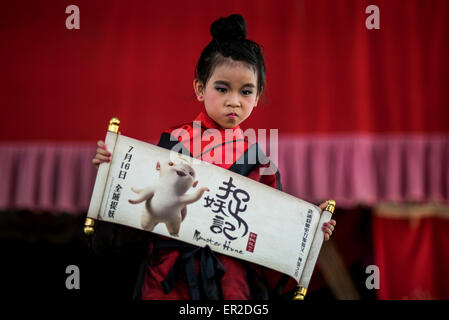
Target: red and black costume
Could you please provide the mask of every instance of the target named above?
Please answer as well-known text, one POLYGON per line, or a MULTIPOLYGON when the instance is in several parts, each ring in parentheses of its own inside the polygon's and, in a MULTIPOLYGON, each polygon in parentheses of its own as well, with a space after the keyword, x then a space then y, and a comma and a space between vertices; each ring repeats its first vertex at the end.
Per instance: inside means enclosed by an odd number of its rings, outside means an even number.
MULTIPOLYGON (((108 245, 132 252, 140 251, 140 255, 143 259, 140 269, 133 298, 161 300, 166 299, 224 299, 228 300, 257 299, 267 299, 272 294, 279 295, 287 284, 288 277, 254 264, 214 252, 207 246, 203 248, 165 237, 134 229, 118 230, 126 227, 115 225, 112 234, 116 237, 111 239, 111 233, 107 236, 97 228, 90 245, 95 250, 108 245), (146 246, 146 255, 141 252, 146 246)), ((257 143, 250 145, 239 126, 226 132, 205 113, 201 112, 192 123, 186 123, 172 128, 162 133, 158 146, 177 151, 195 158, 205 160, 219 166, 281 190, 280 173, 259 148, 257 143), (222 157, 215 164, 213 160, 218 158, 216 152, 222 157), (262 167, 270 171, 260 174, 262 167), (234 158, 229 161, 230 153, 234 158)))

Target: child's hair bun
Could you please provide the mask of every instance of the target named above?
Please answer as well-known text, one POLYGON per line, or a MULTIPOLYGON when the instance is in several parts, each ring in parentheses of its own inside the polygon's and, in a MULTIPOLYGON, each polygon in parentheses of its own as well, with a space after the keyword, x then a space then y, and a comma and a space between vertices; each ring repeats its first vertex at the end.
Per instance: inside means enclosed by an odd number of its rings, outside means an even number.
POLYGON ((226 42, 242 40, 246 39, 247 31, 245 19, 241 15, 237 14, 233 14, 227 17, 223 17, 213 22, 210 28, 210 32, 213 37, 220 42, 226 42))

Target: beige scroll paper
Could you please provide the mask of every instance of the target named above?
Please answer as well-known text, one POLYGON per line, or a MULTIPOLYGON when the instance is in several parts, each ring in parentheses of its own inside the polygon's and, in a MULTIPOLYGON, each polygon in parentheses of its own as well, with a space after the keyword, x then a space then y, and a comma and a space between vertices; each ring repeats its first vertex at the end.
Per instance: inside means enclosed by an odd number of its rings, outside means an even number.
POLYGON ((208 245, 213 251, 261 265, 288 275, 294 278, 300 286, 297 299, 303 298, 315 265, 323 240, 322 223, 330 220, 330 213, 323 214, 319 207, 243 176, 208 163, 147 143, 118 134, 118 120, 113 119, 104 143, 112 153, 111 163, 102 163, 99 167, 86 222, 85 233, 93 233, 95 220, 99 220, 116 223, 151 232, 201 247, 208 245))

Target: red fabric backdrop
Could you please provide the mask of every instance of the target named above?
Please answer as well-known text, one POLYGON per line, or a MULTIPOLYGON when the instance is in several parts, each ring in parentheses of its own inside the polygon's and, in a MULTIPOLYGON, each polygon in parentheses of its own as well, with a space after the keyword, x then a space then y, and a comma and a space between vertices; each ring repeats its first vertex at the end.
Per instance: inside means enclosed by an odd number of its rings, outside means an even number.
POLYGON ((2 110, 1 140, 93 140, 103 137, 105 124, 114 115, 120 116, 125 134, 141 139, 157 139, 160 132, 168 126, 192 119, 202 107, 194 98, 192 85, 194 66, 203 47, 210 41, 209 26, 217 17, 239 12, 247 19, 248 37, 264 45, 267 67, 267 103, 259 106, 244 127, 279 128, 280 133, 371 133, 396 132, 433 133, 448 132, 449 100, 449 2, 444 0, 356 1, 352 0, 264 1, 156 1, 138 0, 130 2, 116 0, 76 1, 80 9, 81 30, 67 30, 65 26, 65 8, 74 1, 32 1, 19 0, 0 2, 0 59, 2 67, 0 102, 2 110), (365 26, 365 7, 375 3, 380 9, 380 30, 367 30, 365 26))
MULTIPOLYGON (((310 201, 327 196, 330 191, 352 206, 358 203, 372 204, 378 200, 448 201, 449 197, 449 40, 449 0, 384 0, 224 1, 158 1, 136 0, 129 2, 116 0, 38 1, 17 0, 0 2, 0 56, 1 66, 0 91, 1 122, 0 129, 0 172, 6 172, 0 182, 0 209, 20 207, 75 212, 85 211, 95 171, 90 164, 95 140, 104 137, 107 122, 114 115, 122 120, 121 132, 141 140, 155 141, 163 129, 194 118, 202 107, 194 98, 192 84, 195 64, 204 46, 210 41, 209 26, 218 17, 240 12, 247 19, 248 37, 264 45, 267 69, 267 101, 259 105, 243 127, 278 128, 281 142, 282 167, 288 192, 310 201), (65 8, 72 4, 80 6, 81 30, 67 30, 65 8), (367 30, 365 8, 373 3, 380 8, 380 30, 367 30), (321 176, 339 170, 332 178, 335 184, 326 189, 312 188, 309 181, 322 181, 321 176)), ((381 298, 415 297, 414 289, 422 288, 433 297, 447 297, 447 291, 432 290, 435 280, 445 274, 436 260, 445 249, 446 240, 436 241, 432 237, 444 237, 447 223, 441 224, 436 220, 425 220, 419 229, 410 230, 400 222, 374 219, 375 262, 381 267, 381 298)))
POLYGON ((449 277, 446 272, 449 268, 449 238, 447 234, 449 227, 449 220, 446 212, 445 217, 430 216, 413 219, 395 218, 389 217, 382 212, 378 212, 373 218, 373 228, 375 261, 379 268, 380 289, 377 291, 379 299, 449 299, 449 277))

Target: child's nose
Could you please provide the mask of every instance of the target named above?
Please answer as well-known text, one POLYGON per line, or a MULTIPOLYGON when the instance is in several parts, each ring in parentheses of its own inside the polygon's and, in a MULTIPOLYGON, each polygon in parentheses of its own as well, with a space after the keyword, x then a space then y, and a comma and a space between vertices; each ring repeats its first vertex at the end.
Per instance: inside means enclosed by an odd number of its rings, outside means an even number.
POLYGON ((231 94, 226 102, 226 106, 235 107, 240 107, 241 105, 241 104, 239 100, 238 94, 231 94))

